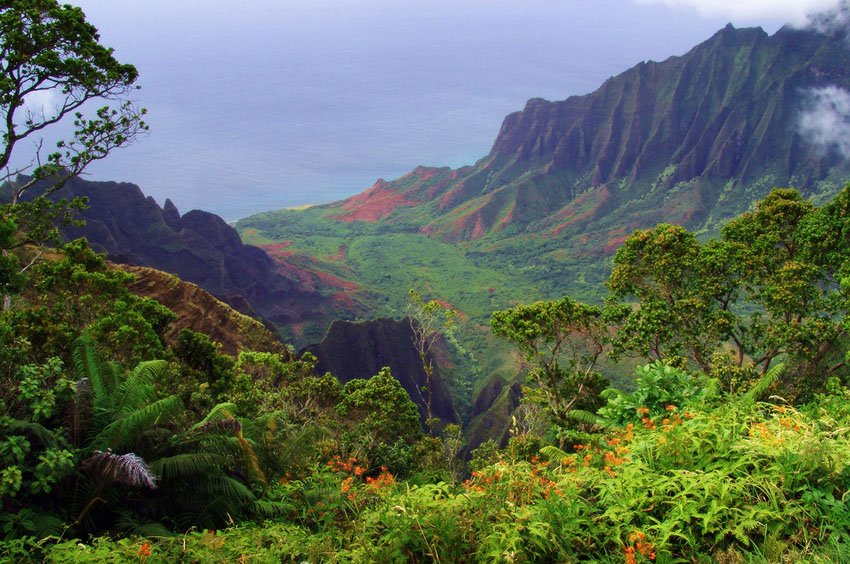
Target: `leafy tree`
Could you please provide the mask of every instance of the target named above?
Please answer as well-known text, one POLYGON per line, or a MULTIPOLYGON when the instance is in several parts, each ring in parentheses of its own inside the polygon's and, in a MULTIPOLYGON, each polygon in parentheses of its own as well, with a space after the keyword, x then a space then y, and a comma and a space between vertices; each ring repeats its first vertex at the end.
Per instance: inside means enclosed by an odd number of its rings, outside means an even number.
POLYGON ((93 252, 84 240, 76 240, 55 251, 55 260, 38 261, 29 271, 30 279, 24 292, 21 305, 6 313, 5 318, 19 338, 24 338, 30 343, 32 356, 40 362, 55 355, 68 361, 75 340, 83 333, 91 335, 101 346, 108 347, 113 360, 133 365, 139 361, 165 356, 164 332, 176 315, 154 300, 133 295, 128 288, 132 275, 109 267, 103 257, 93 252))
POLYGON ((660 359, 687 353, 702 368, 707 370, 710 366, 711 354, 726 337, 729 320, 725 310, 718 306, 719 295, 726 287, 718 288, 713 285, 714 278, 708 276, 708 271, 715 262, 711 253, 706 253, 694 236, 681 226, 662 224, 653 229, 635 231, 616 253, 612 272, 607 284, 612 296, 606 312, 607 320, 617 326, 617 334, 613 342, 614 352, 632 351, 653 359, 660 359), (638 305, 623 304, 617 301, 627 297, 635 299, 638 305))
POLYGON ((146 110, 136 108, 128 97, 134 89, 138 74, 134 66, 117 61, 110 48, 100 44, 97 29, 87 22, 81 8, 59 4, 54 0, 17 0, 0 2, 0 163, 0 290, 4 311, 11 307, 11 297, 19 288, 21 275, 41 254, 37 254, 24 267, 12 254, 15 249, 30 244, 40 245, 57 239, 56 223, 73 224, 73 213, 84 205, 84 199, 62 200, 55 204, 45 197, 63 186, 69 179, 82 173, 90 163, 104 158, 115 149, 127 146, 149 128, 143 120, 146 110), (43 135, 58 123, 72 121, 74 130, 72 139, 58 141, 54 151, 43 154, 43 135), (32 158, 22 157, 16 149, 29 140, 37 147, 32 158), (108 102, 86 116, 82 110, 93 99, 108 102), (36 199, 21 200, 34 187, 40 194, 36 199))
POLYGON ((188 374, 184 374, 184 379, 190 379, 194 384, 198 385, 203 394, 192 393, 192 403, 194 408, 209 409, 215 404, 226 400, 233 385, 233 372, 234 360, 220 352, 220 345, 211 340, 207 335, 187 329, 181 329, 174 355, 188 368, 188 374))
POLYGON ((796 378, 796 393, 808 394, 823 383, 824 376, 845 366, 840 343, 846 341, 848 302, 846 276, 848 261, 848 186, 831 203, 819 210, 793 189, 777 189, 757 204, 754 210, 730 221, 723 229, 721 238, 702 244, 682 227, 663 225, 633 233, 614 257, 614 266, 608 285, 612 295, 607 308, 608 320, 615 325, 614 351, 635 353, 646 358, 671 360, 680 355, 721 379, 729 392, 766 374, 779 359, 787 358, 795 369, 787 371, 788 378, 796 378))
POLYGON ((136 109, 127 97, 134 88, 139 73, 132 65, 121 63, 113 55, 113 50, 100 44, 97 29, 87 22, 81 8, 59 4, 54 0, 15 0, 0 3, 0 120, 3 133, 0 148, 0 183, 12 180, 25 171, 30 177, 11 186, 11 203, 17 202, 26 191, 45 178, 54 177, 45 192, 56 191, 70 178, 79 174, 92 162, 104 158, 114 149, 126 146, 148 127, 141 118, 146 111, 136 109), (36 145, 40 148, 29 164, 12 168, 15 150, 23 141, 33 140, 47 129, 67 118, 72 119, 75 130, 73 140, 59 142, 55 151, 45 156, 41 154, 41 140, 36 145), (81 112, 88 101, 99 99, 109 102, 87 117, 81 112), (39 108, 35 103, 44 99, 56 101, 39 108))
POLYGON ((418 412, 415 405, 399 382, 391 374, 389 368, 382 368, 378 374, 368 379, 354 379, 344 385, 342 398, 336 409, 338 413, 349 426, 348 439, 354 449, 361 448, 373 463, 379 462, 380 455, 398 442, 411 446, 421 435, 418 412))
POLYGON ((518 348, 525 361, 532 363, 530 374, 545 396, 547 411, 561 431, 571 426, 569 415, 572 410, 578 409, 594 411, 601 405, 598 394, 608 382, 594 369, 602 352, 606 333, 601 310, 597 307, 580 303, 564 296, 561 300, 529 304, 493 313, 491 324, 495 334, 507 339, 518 348))

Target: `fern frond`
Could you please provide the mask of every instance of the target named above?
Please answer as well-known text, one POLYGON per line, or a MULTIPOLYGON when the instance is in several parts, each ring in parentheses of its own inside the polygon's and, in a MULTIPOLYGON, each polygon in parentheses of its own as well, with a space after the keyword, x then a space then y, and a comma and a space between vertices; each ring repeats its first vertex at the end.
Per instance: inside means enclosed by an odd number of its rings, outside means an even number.
POLYGON ((569 456, 569 454, 559 448, 552 445, 548 445, 541 448, 539 452, 544 458, 550 462, 558 462, 565 458, 569 456))
POLYGON ((213 494, 216 499, 208 498, 213 502, 220 502, 224 500, 228 503, 234 503, 239 505, 253 503, 256 499, 255 494, 242 482, 223 473, 211 476, 207 483, 207 492, 213 494))
POLYGON ((66 527, 65 521, 52 513, 46 513, 34 508, 33 507, 27 516, 32 527, 32 534, 39 538, 44 538, 50 536, 58 536, 62 534, 66 527))
POLYGON ((121 511, 118 515, 114 522, 114 529, 126 535, 135 535, 145 537, 167 537, 174 536, 173 532, 160 522, 144 521, 139 521, 138 516, 129 511, 121 511))
POLYGON ((98 401, 106 397, 108 393, 102 377, 102 364, 96 353, 94 341, 89 335, 81 335, 75 342, 72 354, 72 361, 77 374, 82 379, 88 379, 91 384, 94 396, 98 401))
POLYGON ((231 420, 235 419, 234 414, 237 408, 236 404, 228 402, 220 403, 213 407, 207 415, 202 420, 191 427, 190 430, 193 431, 199 430, 209 423, 224 420, 231 420))
POLYGON ((235 434, 243 454, 245 465, 252 476, 264 485, 268 485, 267 479, 260 467, 258 458, 255 453, 252 444, 242 436, 241 429, 235 434))
POLYGON ((3 419, 1 429, 10 435, 16 433, 22 433, 35 438, 46 447, 53 447, 56 443, 56 437, 53 432, 42 425, 38 423, 10 418, 3 419))
POLYGON ((604 428, 608 428, 612 426, 611 422, 593 413, 583 410, 574 409, 566 413, 567 418, 580 423, 604 428))
POLYGON ((186 453, 162 458, 150 463, 150 467, 153 472, 160 476, 162 480, 183 480, 200 475, 204 475, 222 467, 224 462, 222 456, 212 453, 186 453))
POLYGON ((284 516, 290 513, 294 510, 294 505, 293 503, 286 501, 261 499, 254 502, 253 507, 254 513, 255 513, 264 518, 272 518, 284 516))
POLYGON ((124 415, 108 424, 93 440, 90 447, 100 449, 110 448, 117 449, 121 446, 131 444, 138 439, 142 432, 148 427, 174 414, 182 407, 182 403, 177 396, 169 396, 124 415))
POLYGON ((99 479, 105 479, 111 482, 137 487, 143 486, 149 489, 156 489, 156 478, 142 458, 133 453, 118 455, 111 452, 94 451, 91 456, 81 463, 82 468, 99 479))
POLYGON ((785 364, 781 363, 769 369, 747 392, 742 398, 743 401, 748 404, 755 403, 761 395, 765 393, 770 387, 779 377, 785 368, 785 364))
POLYGON ((617 397, 624 395, 622 391, 615 388, 606 388, 599 393, 599 396, 604 399, 608 400, 617 397))
POLYGON ((130 373, 124 381, 119 384, 112 400, 112 412, 120 415, 137 409, 152 399, 154 393, 153 382, 164 370, 167 362, 160 360, 140 362, 130 373))

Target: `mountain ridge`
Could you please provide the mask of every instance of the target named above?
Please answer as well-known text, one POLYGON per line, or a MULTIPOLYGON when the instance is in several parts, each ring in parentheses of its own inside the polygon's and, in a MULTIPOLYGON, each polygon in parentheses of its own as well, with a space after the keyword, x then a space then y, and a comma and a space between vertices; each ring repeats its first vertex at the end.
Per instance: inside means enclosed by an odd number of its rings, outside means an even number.
MULTIPOLYGON (((532 97, 523 110, 507 115, 488 155, 473 165, 457 169, 420 167, 393 181, 378 180, 370 189, 340 202, 321 206, 328 221, 404 223, 412 218, 411 208, 430 207, 430 221, 418 221, 419 231, 449 241, 475 240, 512 226, 535 232, 539 222, 552 223, 558 214, 567 216, 575 199, 592 190, 608 190, 602 214, 660 189, 667 191, 690 182, 692 209, 678 221, 691 224, 706 217, 717 206, 724 186, 731 181, 733 191, 770 174, 781 184, 796 179, 798 188, 811 192, 840 162, 836 156, 811 145, 796 131, 795 117, 803 108, 808 90, 827 86, 850 87, 850 64, 844 43, 837 38, 807 30, 783 28, 771 36, 759 28, 737 29, 729 25, 686 53, 660 62, 643 62, 605 81, 596 91, 554 102, 532 97)), ((740 207, 722 211, 725 217, 741 211, 740 207)))
POLYGON ((82 227, 66 229, 67 238, 85 237, 96 250, 104 252, 115 262, 149 267, 168 272, 197 285, 241 313, 260 318, 288 338, 296 341, 318 339, 324 334, 325 318, 348 315, 359 308, 357 301, 345 294, 352 288, 344 283, 334 286, 334 280, 276 257, 266 249, 244 244, 236 230, 215 214, 199 210, 193 210, 181 215, 174 204, 168 199, 161 208, 152 197, 146 197, 138 186, 129 183, 99 182, 71 179, 57 197, 87 197, 90 207, 79 215, 86 223, 82 227))

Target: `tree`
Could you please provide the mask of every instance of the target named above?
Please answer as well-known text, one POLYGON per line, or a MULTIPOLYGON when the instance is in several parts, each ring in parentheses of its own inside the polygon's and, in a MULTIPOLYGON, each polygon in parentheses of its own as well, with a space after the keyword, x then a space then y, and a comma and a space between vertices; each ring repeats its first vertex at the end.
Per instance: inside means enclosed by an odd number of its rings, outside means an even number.
POLYGON ((0 3, 0 129, 3 133, 0 151, 0 181, 11 188, 10 201, 15 204, 28 189, 47 178, 51 179, 45 189, 46 194, 57 190, 69 179, 81 173, 91 162, 104 158, 114 149, 126 146, 148 128, 142 118, 146 110, 136 108, 127 96, 134 88, 138 73, 134 66, 118 62, 113 55, 113 50, 100 44, 97 29, 87 21, 81 9, 68 5, 60 5, 54 0, 7 0, 0 3), (55 152, 42 155, 43 140, 38 138, 47 128, 72 118, 75 130, 72 141, 58 141, 55 152), (36 152, 29 164, 13 165, 15 150, 25 140, 35 141, 36 152), (86 117, 82 111, 87 102, 98 99, 109 102, 86 117), (39 100, 55 100, 51 107, 34 107, 39 100), (9 183, 24 173, 28 173, 28 178, 9 183))
POLYGON ((415 289, 409 290, 408 319, 411 327, 413 344, 419 354, 426 380, 426 384, 418 388, 420 399, 426 407, 427 418, 426 423, 431 433, 439 420, 434 418, 432 409, 434 364, 432 349, 444 333, 448 334, 456 328, 457 312, 445 306, 436 300, 425 301, 415 289))
POLYGON ((338 413, 351 427, 352 442, 362 445, 368 454, 399 441, 412 445, 420 436, 419 416, 415 405, 399 382, 392 375, 388 367, 383 367, 376 376, 366 379, 352 379, 344 385, 341 402, 336 407, 338 413))
POLYGON ((788 359, 792 369, 785 372, 799 384, 794 392, 807 394, 818 387, 816 380, 844 366, 845 358, 835 358, 847 334, 847 313, 850 309, 847 276, 850 254, 847 234, 850 230, 850 187, 846 188, 829 204, 819 209, 793 189, 777 189, 755 205, 755 209, 734 219, 723 227, 721 237, 703 244, 682 227, 661 224, 653 229, 634 232, 617 253, 608 286, 613 295, 607 307, 608 318, 615 326, 614 350, 659 360, 682 356, 700 368, 721 378, 729 391, 734 391, 743 380, 762 377, 781 359, 788 359))
POLYGON ((149 128, 142 118, 147 111, 135 107, 127 97, 134 87, 138 74, 134 66, 116 61, 111 49, 100 44, 97 29, 86 21, 81 9, 68 5, 60 5, 54 0, 7 0, 0 3, 0 180, 0 232, 0 267, 0 288, 4 311, 11 307, 11 296, 20 286, 20 275, 33 261, 22 267, 12 255, 14 249, 30 244, 41 245, 57 237, 55 224, 72 224, 73 213, 85 203, 79 199, 54 204, 45 197, 59 189, 70 179, 82 173, 91 162, 102 159, 115 149, 126 146, 149 128), (73 139, 58 141, 54 151, 43 154, 44 134, 54 126, 71 120, 74 127, 73 139), (26 141, 32 141, 36 152, 28 161, 17 154, 17 149, 26 141), (94 99, 108 102, 87 116, 83 112, 85 105, 94 99), (33 201, 21 202, 26 192, 37 187, 41 195, 33 201))
POLYGON ((597 307, 577 302, 565 297, 557 301, 539 302, 493 313, 491 325, 496 335, 506 338, 518 348, 525 360, 532 363, 531 375, 545 396, 547 409, 557 426, 563 430, 569 427, 569 414, 573 409, 594 410, 601 405, 597 395, 608 382, 594 369, 602 351, 607 329, 603 323, 601 310, 597 307))
POLYGON ((634 351, 653 360, 687 353, 703 369, 708 370, 711 353, 726 336, 727 317, 717 305, 716 295, 723 291, 710 283, 716 278, 707 276, 710 265, 709 256, 691 233, 679 226, 661 224, 653 229, 635 231, 616 253, 612 273, 607 283, 611 296, 607 313, 609 320, 618 327, 617 335, 613 342, 615 352, 634 351), (638 304, 617 302, 624 298, 634 298, 638 304))

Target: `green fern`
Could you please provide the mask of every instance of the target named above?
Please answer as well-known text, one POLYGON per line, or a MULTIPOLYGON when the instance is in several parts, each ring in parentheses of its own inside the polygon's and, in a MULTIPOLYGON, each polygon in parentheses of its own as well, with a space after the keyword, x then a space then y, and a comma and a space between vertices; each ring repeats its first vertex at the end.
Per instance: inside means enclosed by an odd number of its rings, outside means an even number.
POLYGON ((570 455, 554 445, 547 445, 540 449, 540 453, 544 458, 550 462, 556 462, 561 460, 570 455))
POLYGON ((190 430, 194 431, 198 430, 208 423, 221 420, 234 419, 234 414, 237 410, 236 404, 229 402, 216 404, 203 419, 191 427, 190 430))
POLYGON ((164 372, 166 365, 165 361, 147 361, 141 363, 134 368, 123 382, 119 383, 114 394, 110 397, 111 411, 119 416, 134 411, 147 403, 152 399, 154 394, 153 381, 164 372))
POLYGON ((614 424, 610 421, 586 410, 573 409, 566 414, 567 418, 573 421, 591 426, 594 426, 603 429, 611 428, 614 424))
POLYGON ((779 377, 784 370, 785 365, 781 363, 770 368, 742 397, 742 401, 746 404, 752 404, 756 402, 760 396, 764 394, 779 377))
POLYGON ((164 480, 189 480, 221 468, 224 462, 223 456, 213 453, 183 453, 161 458, 150 463, 150 469, 164 480))
POLYGON ((109 448, 117 450, 124 446, 133 444, 145 429, 157 422, 177 413, 182 407, 182 402, 175 396, 171 396, 124 414, 119 418, 114 420, 103 429, 92 441, 88 448, 102 450, 109 448))

